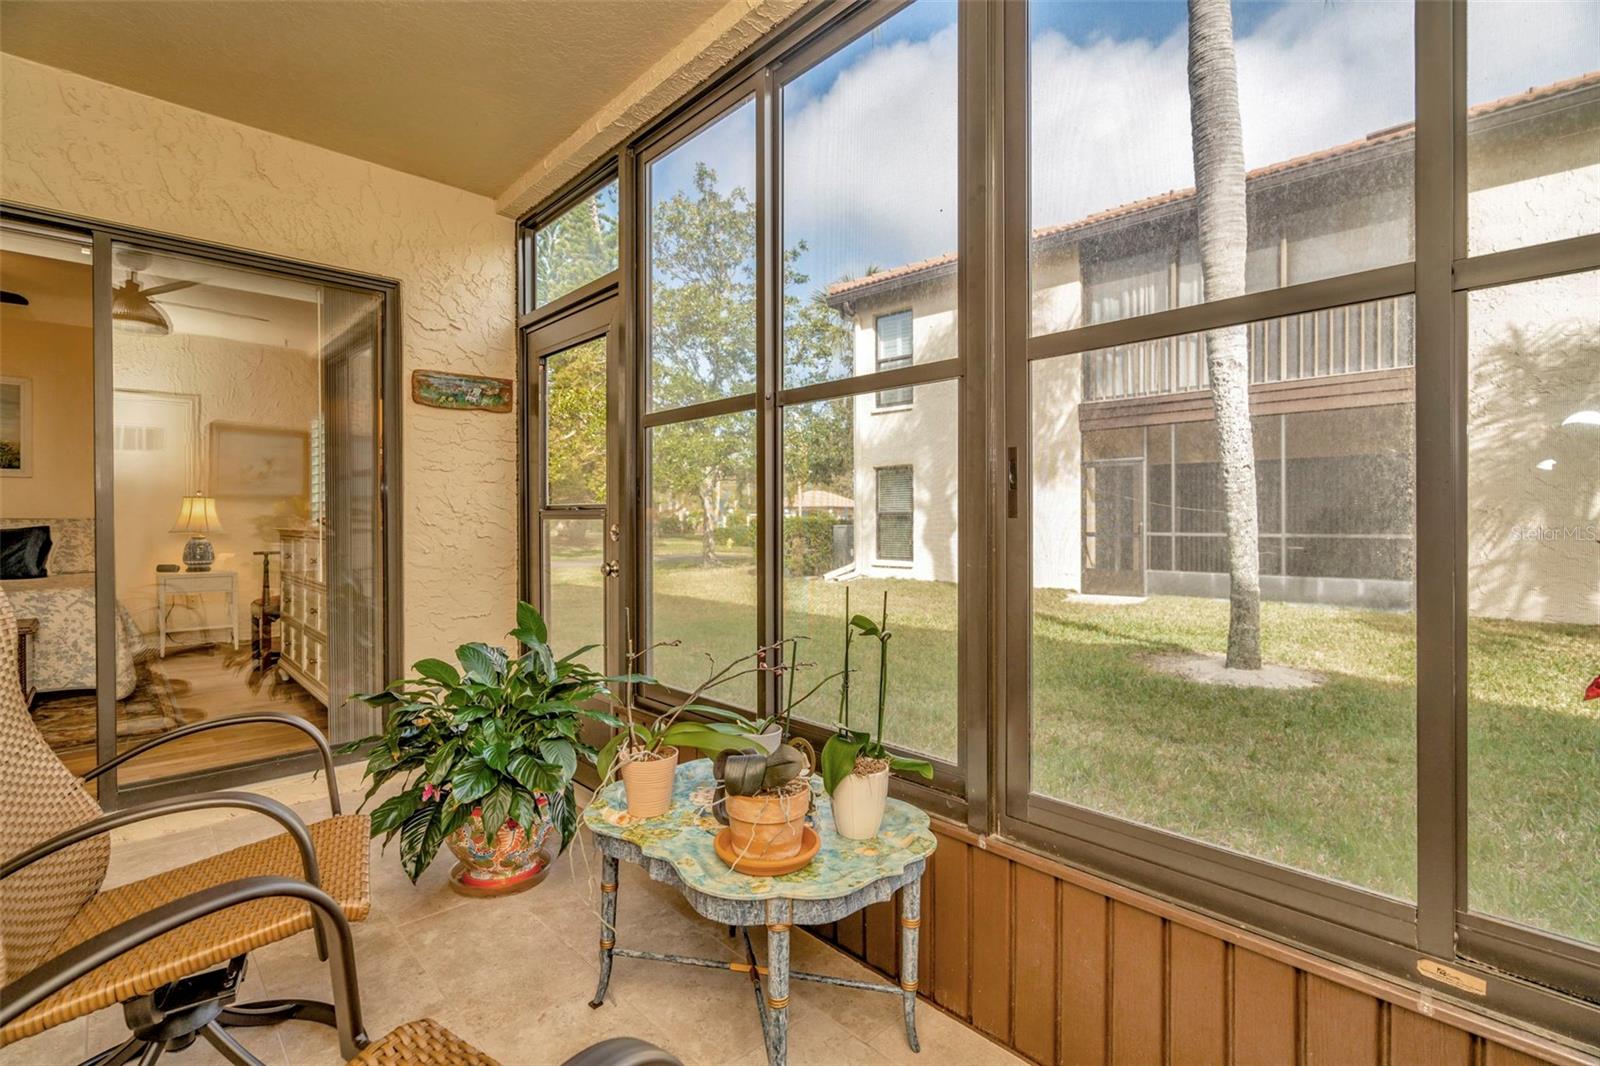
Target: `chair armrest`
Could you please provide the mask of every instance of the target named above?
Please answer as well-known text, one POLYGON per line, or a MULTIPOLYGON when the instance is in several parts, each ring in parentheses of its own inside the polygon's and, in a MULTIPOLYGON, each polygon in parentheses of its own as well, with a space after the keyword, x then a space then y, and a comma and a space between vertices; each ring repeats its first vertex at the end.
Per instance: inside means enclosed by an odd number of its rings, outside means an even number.
POLYGON ((667 1052, 637 1037, 613 1037, 590 1046, 565 1061, 564 1066, 684 1066, 679 1059, 667 1052))
POLYGON ((320 873, 314 847, 305 824, 290 808, 278 801, 245 792, 216 792, 157 801, 108 813, 63 832, 18 855, 6 859, 0 866, 0 881, 39 860, 66 848, 125 825, 178 813, 222 807, 236 807, 266 815, 282 824, 299 848, 306 881, 314 886, 320 886, 320 873))
POLYGON ((239 725, 276 724, 290 726, 300 730, 313 739, 320 753, 326 777, 332 815, 342 814, 332 752, 321 732, 307 720, 278 712, 253 712, 206 720, 177 728, 130 749, 95 767, 81 777, 85 783, 112 769, 168 742, 218 728, 239 725))
POLYGON ((145 912, 80 943, 0 989, 0 1028, 78 979, 120 955, 199 918, 246 902, 271 897, 295 897, 310 903, 319 931, 337 946, 330 954, 336 1021, 344 1058, 352 1058, 369 1042, 363 1029, 353 940, 348 920, 334 899, 315 886, 289 878, 265 876, 240 879, 197 892, 145 912))

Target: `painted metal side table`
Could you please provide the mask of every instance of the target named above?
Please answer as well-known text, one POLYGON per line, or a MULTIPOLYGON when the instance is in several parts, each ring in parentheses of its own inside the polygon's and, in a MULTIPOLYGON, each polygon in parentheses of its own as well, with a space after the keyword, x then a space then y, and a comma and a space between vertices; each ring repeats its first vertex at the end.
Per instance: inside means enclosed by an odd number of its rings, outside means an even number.
POLYGON ((920 1050, 915 1025, 921 876, 936 844, 926 813, 891 798, 879 835, 868 841, 850 841, 833 833, 830 801, 813 779, 814 820, 823 844, 816 858, 804 869, 779 877, 754 877, 733 872, 714 852, 714 836, 720 828, 710 811, 713 782, 709 759, 685 763, 677 773, 671 810, 659 817, 632 822, 628 817, 622 782, 613 782, 595 796, 583 816, 602 854, 600 973, 593 1008, 604 1003, 614 957, 637 958, 746 973, 752 979, 770 1066, 784 1066, 786 1060, 790 979, 897 994, 902 998, 907 1041, 914 1052, 920 1050), (617 947, 616 919, 619 860, 637 863, 654 879, 675 887, 700 915, 716 923, 740 929, 749 961, 741 963, 617 947), (896 894, 900 896, 901 945, 899 986, 789 970, 790 926, 831 923, 896 894), (747 928, 765 925, 769 957, 764 968, 759 964, 747 928))

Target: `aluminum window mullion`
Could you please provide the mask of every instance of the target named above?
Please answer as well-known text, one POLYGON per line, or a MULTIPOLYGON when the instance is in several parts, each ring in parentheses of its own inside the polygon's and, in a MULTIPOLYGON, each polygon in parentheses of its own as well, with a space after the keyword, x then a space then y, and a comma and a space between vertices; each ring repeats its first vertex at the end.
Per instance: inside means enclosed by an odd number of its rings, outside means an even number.
POLYGON ((1546 243, 1456 260, 1453 267, 1454 287, 1458 292, 1523 283, 1560 275, 1600 269, 1600 234, 1588 234, 1546 243))
POLYGON ((861 395, 903 387, 961 378, 967 374, 965 360, 960 357, 925 363, 914 363, 902 367, 851 377, 842 378, 778 391, 776 403, 781 407, 861 395))
POLYGON ((1453 292, 1453 265, 1466 243, 1465 130, 1465 4, 1419 3, 1415 5, 1416 136, 1415 189, 1416 298, 1415 323, 1416 540, 1430 550, 1415 553, 1417 665, 1416 776, 1417 820, 1417 949, 1440 958, 1455 958, 1456 913, 1465 905, 1466 736, 1465 647, 1465 337, 1461 325, 1465 298, 1453 292))
MULTIPOLYGON (((780 376, 782 318, 784 302, 780 188, 781 128, 774 80, 769 69, 758 76, 756 87, 756 315, 757 319, 755 460, 756 470, 756 622, 758 647, 778 641, 781 631, 781 560, 782 494, 781 427, 775 397, 780 376)), ((758 674, 756 714, 775 713, 779 693, 778 676, 769 670, 758 674)))
POLYGON ((1220 328, 1407 295, 1415 291, 1415 264, 1407 262, 1303 283, 1091 325, 1030 338, 1026 343, 1028 360, 1044 359, 1087 351, 1187 335, 1220 328))

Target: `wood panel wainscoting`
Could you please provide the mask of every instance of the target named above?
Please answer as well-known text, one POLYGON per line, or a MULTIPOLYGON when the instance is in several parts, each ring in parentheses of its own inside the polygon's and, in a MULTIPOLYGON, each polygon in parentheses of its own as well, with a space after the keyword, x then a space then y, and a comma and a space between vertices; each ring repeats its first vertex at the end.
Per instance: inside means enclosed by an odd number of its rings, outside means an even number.
MULTIPOLYGON (((1069 1064, 1233 1064, 1237 1066, 1519 1066, 1595 1063, 1588 1057, 1411 988, 1356 971, 1052 861, 996 838, 980 838, 962 825, 934 817, 939 843, 924 880, 919 965, 923 997, 1035 1062, 1069 1064)), ((890 901, 835 924, 810 930, 890 977, 897 977, 899 923, 890 901)))

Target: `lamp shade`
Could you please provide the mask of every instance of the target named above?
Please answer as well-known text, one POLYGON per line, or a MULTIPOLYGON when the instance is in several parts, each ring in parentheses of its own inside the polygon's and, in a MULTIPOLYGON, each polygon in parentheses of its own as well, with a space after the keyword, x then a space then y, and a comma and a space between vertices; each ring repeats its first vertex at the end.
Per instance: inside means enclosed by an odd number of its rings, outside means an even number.
POLYGON ((204 536, 222 532, 214 498, 197 493, 182 498, 177 519, 170 532, 204 536))

